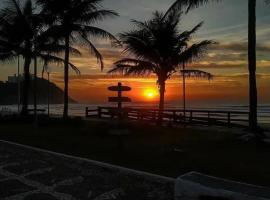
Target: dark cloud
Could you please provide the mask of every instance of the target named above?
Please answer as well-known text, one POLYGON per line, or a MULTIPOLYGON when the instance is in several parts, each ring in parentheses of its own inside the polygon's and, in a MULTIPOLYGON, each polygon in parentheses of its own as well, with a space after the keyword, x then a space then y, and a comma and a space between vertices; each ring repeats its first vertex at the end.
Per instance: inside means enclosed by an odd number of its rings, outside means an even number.
MULTIPOLYGON (((231 51, 238 52, 243 52, 243 51, 247 52, 248 48, 248 43, 246 42, 232 42, 228 43, 220 43, 211 47, 211 50, 231 51)), ((270 45, 261 44, 257 44, 257 51, 265 52, 269 52, 270 54, 270 45)))
POLYGON ((216 62, 218 63, 211 62, 209 63, 196 63, 191 65, 190 67, 198 69, 228 69, 232 68, 230 69, 237 68, 244 68, 248 65, 241 63, 225 63, 221 62, 223 63, 216 62))

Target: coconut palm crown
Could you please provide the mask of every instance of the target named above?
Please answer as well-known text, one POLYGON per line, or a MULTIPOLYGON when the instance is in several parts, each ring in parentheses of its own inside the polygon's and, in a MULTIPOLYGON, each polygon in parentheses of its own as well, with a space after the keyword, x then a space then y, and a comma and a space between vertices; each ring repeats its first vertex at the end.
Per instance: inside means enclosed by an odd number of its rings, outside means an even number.
MULTIPOLYGON (((56 55, 64 51, 64 46, 55 42, 52 38, 48 37, 48 29, 44 27, 44 20, 42 16, 35 9, 33 5, 31 0, 27 0, 22 6, 17 0, 8 0, 6 7, 0 10, 0 60, 3 62, 15 60, 18 56, 22 56, 24 61, 24 79, 22 101, 23 104, 22 113, 24 115, 28 114, 28 101, 29 95, 30 73, 30 69, 31 63, 34 58, 35 62, 37 58, 45 65, 52 62, 55 63, 63 63, 63 59, 62 59, 56 55)), ((81 53, 76 49, 71 49, 69 50, 77 55, 81 53)), ((72 68, 78 72, 78 69, 73 64, 69 63, 72 68)))
MULTIPOLYGON (((163 13, 156 11, 153 15, 152 19, 144 22, 133 20, 133 22, 136 28, 128 32, 121 34, 120 38, 125 48, 124 52, 129 54, 131 58, 125 58, 116 62, 114 68, 108 72, 111 73, 121 73, 127 75, 145 75, 156 74, 158 79, 157 81, 160 91, 160 101, 159 108, 161 112, 164 108, 166 81, 171 78, 173 74, 182 69, 184 64, 192 63, 194 61, 200 58, 206 51, 209 46, 215 42, 208 40, 192 43, 191 41, 192 37, 199 29, 203 25, 200 23, 192 29, 188 31, 180 32, 178 26, 180 21, 181 13, 177 12, 172 12, 165 17, 163 13)), ((196 73, 193 71, 192 73, 197 75, 206 76, 210 75, 201 71, 196 73)), ((186 70, 183 74, 187 74, 186 70)))
POLYGON ((64 108, 63 117, 66 118, 68 117, 68 99, 69 77, 69 68, 68 63, 70 59, 70 54, 69 47, 76 44, 87 47, 92 55, 96 57, 101 69, 104 67, 103 56, 95 46, 94 42, 92 41, 93 37, 98 38, 111 40, 113 43, 117 43, 118 41, 113 35, 106 31, 94 25, 95 24, 109 17, 113 17, 117 16, 117 13, 111 10, 104 10, 100 4, 102 0, 36 0, 38 4, 42 7, 42 12, 44 15, 48 24, 52 27, 51 35, 55 37, 59 40, 64 44, 66 48, 64 57, 65 61, 64 72, 64 80, 65 84, 64 93, 64 108))

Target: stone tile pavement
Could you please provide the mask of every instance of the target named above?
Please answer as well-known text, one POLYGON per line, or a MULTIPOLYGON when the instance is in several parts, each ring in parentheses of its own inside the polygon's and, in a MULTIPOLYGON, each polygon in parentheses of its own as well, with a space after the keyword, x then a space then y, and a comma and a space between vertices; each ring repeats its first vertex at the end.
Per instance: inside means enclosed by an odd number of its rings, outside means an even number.
POLYGON ((167 178, 117 167, 93 161, 63 155, 2 141, 0 141, 0 199, 3 200, 91 200, 147 200, 173 200, 174 179, 167 178))

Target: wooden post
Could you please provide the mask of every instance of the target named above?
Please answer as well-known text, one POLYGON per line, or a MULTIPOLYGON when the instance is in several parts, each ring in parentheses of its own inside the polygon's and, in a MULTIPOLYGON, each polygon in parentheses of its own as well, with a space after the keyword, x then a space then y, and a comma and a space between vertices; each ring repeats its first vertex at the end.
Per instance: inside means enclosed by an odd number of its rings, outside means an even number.
MULTIPOLYGON (((121 119, 122 119, 122 101, 119 101, 118 104, 118 118, 121 119)), ((122 97, 122 88, 121 90, 122 86, 122 84, 120 81, 118 84, 119 91, 118 89, 118 98, 121 99, 122 97)))
POLYGON ((177 118, 176 111, 173 111, 173 120, 175 124, 177 122, 177 118))
POLYGON ((211 124, 210 111, 208 111, 208 126, 212 125, 211 124))
MULTIPOLYGON (((119 89, 118 92, 118 98, 121 99, 122 95, 122 90, 120 88, 122 87, 122 83, 120 81, 118 84, 119 89)), ((122 107, 122 103, 120 100, 118 103, 118 106, 119 112, 122 107)))
POLYGON ((98 118, 102 118, 102 112, 101 114, 102 110, 101 107, 98 107, 98 118))
POLYGON ((232 113, 228 112, 228 126, 230 129, 231 125, 231 114, 232 113))
POLYGON ((190 123, 192 123, 193 119, 193 111, 190 111, 190 123))
POLYGON ((156 120, 156 111, 153 111, 152 115, 152 119, 154 123, 156 120))
POLYGON ((88 107, 86 107, 85 112, 86 119, 88 116, 88 107))

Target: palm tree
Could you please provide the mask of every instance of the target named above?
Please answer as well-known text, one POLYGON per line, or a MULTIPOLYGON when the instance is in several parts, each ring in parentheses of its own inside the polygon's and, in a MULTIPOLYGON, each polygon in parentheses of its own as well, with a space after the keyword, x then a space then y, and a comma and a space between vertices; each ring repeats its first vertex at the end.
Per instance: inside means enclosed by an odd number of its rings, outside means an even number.
MULTIPOLYGON (((14 59, 21 55, 24 60, 24 71, 23 98, 23 102, 22 115, 28 115, 28 99, 29 95, 30 75, 30 66, 33 58, 34 59, 35 69, 34 71, 36 72, 37 64, 37 58, 46 63, 51 62, 55 62, 60 63, 64 60, 56 56, 58 53, 63 52, 63 47, 48 37, 48 31, 43 26, 43 18, 37 13, 36 13, 31 0, 27 0, 22 7, 16 0, 9 0, 7 7, 3 8, 0 12, 0 61, 9 61, 14 59)), ((73 52, 79 53, 77 49, 72 49, 73 52)), ((70 63, 69 64, 75 69, 77 68, 70 63)), ((36 103, 36 96, 35 98, 35 105, 36 103)))
POLYGON ((104 10, 100 5, 101 0, 36 0, 38 4, 42 6, 43 13, 46 17, 49 24, 52 25, 53 30, 53 36, 57 38, 64 43, 65 49, 64 58, 65 62, 64 67, 64 81, 65 85, 64 92, 64 109, 63 116, 65 119, 68 118, 68 99, 69 77, 69 69, 70 51, 69 47, 75 44, 82 44, 88 47, 91 52, 96 58, 102 70, 104 66, 103 57, 94 44, 90 39, 90 35, 91 36, 104 39, 110 39, 111 41, 118 42, 118 41, 113 35, 106 31, 102 29, 92 25, 92 24, 103 20, 108 17, 112 17, 117 16, 116 12, 109 10, 104 10))
POLYGON ((181 13, 177 12, 172 12, 165 17, 164 14, 156 11, 153 15, 153 19, 143 22, 132 20, 136 27, 136 29, 122 34, 120 36, 121 40, 125 47, 124 52, 128 52, 133 58, 125 58, 115 63, 115 68, 109 71, 109 73, 121 73, 127 75, 145 75, 156 74, 157 78, 157 82, 160 92, 159 110, 161 114, 164 109, 165 95, 166 81, 172 77, 181 67, 185 63, 190 63, 201 56, 202 56, 205 51, 213 42, 207 40, 192 44, 191 43, 191 38, 203 24, 199 24, 191 30, 182 32, 181 33, 178 29, 181 13))
MULTIPOLYGON (((255 132, 258 130, 257 107, 257 93, 256 70, 256 0, 248 0, 248 9, 249 13, 248 22, 248 59, 249 81, 249 106, 250 114, 249 119, 250 127, 251 131, 255 132)), ((184 7, 186 7, 187 11, 194 8, 207 3, 211 1, 215 2, 219 0, 178 0, 171 6, 172 7, 168 10, 167 15, 171 12, 175 12, 175 10, 180 10, 184 7)), ((266 4, 270 2, 269 0, 265 0, 266 4)))

